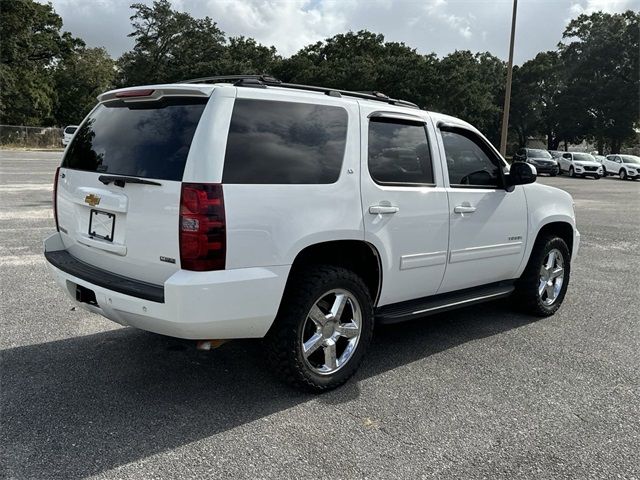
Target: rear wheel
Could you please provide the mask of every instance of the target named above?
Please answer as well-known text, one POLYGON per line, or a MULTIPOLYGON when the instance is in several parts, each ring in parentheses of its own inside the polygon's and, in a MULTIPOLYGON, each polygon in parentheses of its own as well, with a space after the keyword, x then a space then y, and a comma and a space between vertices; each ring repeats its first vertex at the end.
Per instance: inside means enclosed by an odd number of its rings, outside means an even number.
POLYGON ((265 339, 269 360, 273 367, 286 382, 299 389, 316 392, 328 391, 344 383, 355 373, 371 340, 374 325, 372 300, 366 286, 360 277, 353 272, 344 268, 326 265, 312 267, 295 275, 285 293, 275 322, 265 339))
POLYGON ((565 296, 570 276, 570 253, 566 243, 562 238, 551 235, 542 237, 537 240, 526 268, 520 279, 516 283, 516 290, 514 295, 520 308, 527 313, 542 317, 550 316, 559 309, 565 296))

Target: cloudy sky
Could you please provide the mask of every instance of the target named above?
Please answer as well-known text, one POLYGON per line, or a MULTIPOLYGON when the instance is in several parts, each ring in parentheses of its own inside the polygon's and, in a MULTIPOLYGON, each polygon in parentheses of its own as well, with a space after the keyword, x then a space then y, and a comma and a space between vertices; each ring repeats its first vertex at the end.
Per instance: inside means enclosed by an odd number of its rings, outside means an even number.
MULTIPOLYGON (((274 45, 282 55, 289 56, 303 46, 345 31, 366 29, 384 34, 387 40, 402 41, 422 53, 435 52, 441 56, 458 49, 468 49, 474 51, 488 51, 503 59, 507 59, 512 0, 218 0, 172 0, 175 9, 189 12, 196 17, 210 16, 227 35, 242 35, 252 37, 265 45, 274 45)), ((581 13, 600 10, 619 12, 629 9, 640 10, 640 0, 519 0, 515 60, 519 64, 533 57, 540 51, 555 48, 568 21, 581 13)), ((129 4, 137 2, 151 3, 151 0, 50 0, 64 21, 64 29, 84 39, 89 46, 104 46, 114 58, 132 47, 132 40, 126 36, 131 30, 129 19, 131 12, 129 4)))

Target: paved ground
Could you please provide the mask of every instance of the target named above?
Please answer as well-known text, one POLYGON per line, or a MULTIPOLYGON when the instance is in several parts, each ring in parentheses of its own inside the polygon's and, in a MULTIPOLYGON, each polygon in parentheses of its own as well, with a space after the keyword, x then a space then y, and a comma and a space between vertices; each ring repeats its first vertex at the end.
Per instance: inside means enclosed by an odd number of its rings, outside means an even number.
POLYGON ((212 352, 198 352, 188 343, 121 327, 72 307, 47 275, 41 252, 41 240, 53 230, 50 184, 60 153, 0 152, 1 376, 1 477, 18 478, 344 478, 640 478, 640 288, 640 182, 551 178, 539 179, 574 194, 583 243, 565 304, 555 317, 539 321, 513 313, 500 304, 477 307, 391 328, 378 328, 370 354, 355 380, 339 390, 317 397, 297 393, 278 383, 264 367, 258 342, 237 341, 212 352))

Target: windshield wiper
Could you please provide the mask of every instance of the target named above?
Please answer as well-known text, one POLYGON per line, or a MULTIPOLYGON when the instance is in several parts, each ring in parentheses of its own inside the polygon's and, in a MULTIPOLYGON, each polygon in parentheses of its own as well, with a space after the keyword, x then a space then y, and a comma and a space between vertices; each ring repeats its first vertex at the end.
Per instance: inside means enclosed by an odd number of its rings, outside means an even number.
POLYGON ((112 182, 117 186, 123 188, 126 183, 133 183, 140 184, 161 186, 163 184, 156 182, 141 178, 126 176, 100 175, 98 178, 99 181, 106 185, 112 182))

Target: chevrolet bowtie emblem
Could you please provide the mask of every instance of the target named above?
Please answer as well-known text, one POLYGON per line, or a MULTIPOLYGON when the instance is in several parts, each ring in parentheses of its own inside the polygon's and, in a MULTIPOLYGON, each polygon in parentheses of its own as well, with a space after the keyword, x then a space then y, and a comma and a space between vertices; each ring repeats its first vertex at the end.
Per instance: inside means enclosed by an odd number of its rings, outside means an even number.
POLYGON ((91 206, 95 206, 99 204, 101 199, 98 195, 90 194, 86 196, 84 200, 87 204, 91 206))

